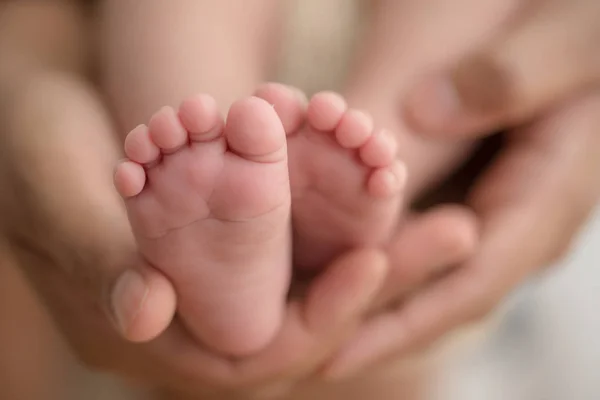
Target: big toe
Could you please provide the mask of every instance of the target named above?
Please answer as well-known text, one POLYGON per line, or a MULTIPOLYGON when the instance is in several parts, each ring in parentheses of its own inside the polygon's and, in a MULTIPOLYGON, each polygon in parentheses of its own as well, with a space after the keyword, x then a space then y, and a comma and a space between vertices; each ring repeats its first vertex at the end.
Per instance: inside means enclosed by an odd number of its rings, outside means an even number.
POLYGON ((256 96, 266 101, 273 106, 281 121, 287 135, 295 133, 301 126, 304 122, 308 100, 303 92, 296 88, 281 84, 275 83, 266 83, 259 87, 255 93, 256 96))
POLYGON ((281 121, 273 107, 264 100, 257 97, 250 97, 233 103, 228 115, 225 130, 225 135, 230 150, 243 157, 253 161, 266 162, 277 162, 286 158, 286 141, 285 132, 281 121))

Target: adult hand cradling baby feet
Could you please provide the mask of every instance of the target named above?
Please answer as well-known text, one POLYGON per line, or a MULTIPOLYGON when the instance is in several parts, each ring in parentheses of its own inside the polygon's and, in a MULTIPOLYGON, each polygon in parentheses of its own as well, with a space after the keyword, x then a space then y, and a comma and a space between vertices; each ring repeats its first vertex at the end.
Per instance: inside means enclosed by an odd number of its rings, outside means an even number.
POLYGON ((594 87, 600 77, 598 27, 600 4, 592 0, 558 0, 541 2, 458 0, 410 1, 380 0, 374 3, 369 27, 343 96, 324 91, 307 100, 295 89, 279 84, 258 85, 263 79, 263 39, 271 35, 271 0, 255 0, 249 8, 226 5, 226 12, 211 14, 198 1, 165 8, 162 1, 146 1, 144 7, 122 0, 108 2, 110 34, 128 32, 108 46, 108 93, 122 127, 142 123, 117 144, 110 120, 99 98, 84 80, 70 74, 79 64, 48 74, 33 68, 0 69, 12 109, 4 124, 2 183, 12 189, 0 197, 8 212, 2 226, 15 252, 76 353, 88 364, 122 374, 171 393, 193 395, 235 393, 244 397, 290 393, 310 382, 348 378, 381 362, 394 361, 445 336, 450 331, 486 315, 521 281, 561 256, 599 197, 600 183, 593 175, 600 168, 600 99, 594 87), (476 149, 477 138, 506 128, 506 145, 474 186, 464 205, 440 205, 419 214, 401 210, 444 179, 476 149), (219 37, 231 25, 240 36, 229 44, 193 41, 202 51, 181 51, 183 38, 219 37), (130 24, 135 18, 179 22, 172 36, 151 23, 130 24), (287 290, 305 284, 292 275, 292 254, 296 271, 316 276, 289 299, 287 290), (155 43, 161 43, 168 54, 157 58, 155 43), (118 162, 123 147, 127 160, 118 162), (238 64, 248 67, 237 75, 238 64))
MULTIPOLYGON (((338 376, 347 375, 380 361, 397 358, 414 348, 432 343, 457 328, 486 317, 512 289, 529 276, 557 261, 566 254, 573 239, 598 201, 600 188, 597 172, 600 166, 600 97, 597 88, 600 78, 599 40, 600 3, 591 0, 531 2, 471 2, 467 0, 452 4, 452 9, 463 11, 470 2, 472 12, 507 21, 502 25, 489 24, 491 32, 480 32, 484 43, 464 48, 463 54, 432 66, 419 83, 410 85, 403 100, 404 114, 409 129, 427 138, 464 143, 466 139, 483 137, 505 128, 505 145, 489 167, 475 183, 465 203, 477 213, 480 226, 480 243, 473 257, 441 279, 429 284, 395 311, 373 321, 331 366, 330 374, 338 376), (510 4, 507 14, 497 13, 510 4)), ((427 26, 428 13, 404 12, 403 16, 418 26, 427 26)), ((452 26, 460 32, 459 16, 449 13, 441 26, 452 26)), ((426 281, 428 271, 424 271, 420 282, 426 281)))
MULTIPOLYGON (((254 382, 261 376, 269 376, 263 369, 283 375, 289 361, 276 353, 292 345, 288 336, 295 331, 294 354, 305 354, 313 344, 321 350, 319 356, 295 373, 305 373, 324 361, 335 347, 322 340, 314 341, 312 328, 339 341, 376 302, 387 270, 386 264, 376 252, 359 253, 324 273, 307 293, 305 306, 293 302, 284 314, 291 273, 290 232, 290 213, 294 230, 295 268, 316 270, 354 248, 385 246, 389 241, 399 215, 405 172, 395 153, 394 135, 384 130, 376 130, 368 114, 347 108, 342 96, 327 92, 317 94, 307 103, 298 90, 282 85, 269 84, 259 87, 255 96, 233 103, 225 122, 219 117, 215 100, 205 94, 183 101, 177 112, 168 107, 156 112, 147 126, 139 125, 125 138, 125 151, 130 160, 119 163, 115 176, 115 184, 125 201, 145 270, 158 269, 168 277, 178 295, 176 304, 179 319, 190 332, 209 348, 225 355, 243 357, 233 369, 242 381, 254 382), (365 262, 372 258, 375 264, 362 266, 357 260, 365 262), (261 360, 276 355, 270 366, 261 360), (298 316, 298 307, 307 307, 298 316), (265 353, 251 358, 266 347, 265 353)), ((456 249, 456 235, 446 237, 433 234, 436 261, 450 263, 462 261, 468 249, 456 249)), ((138 308, 128 314, 134 317, 124 332, 143 332, 140 327, 150 327, 141 320, 156 311, 145 309, 158 294, 146 291, 138 308)), ((414 269, 432 261, 422 257, 413 262, 414 269)), ((227 371, 227 362, 221 367, 206 371, 227 371)), ((470 224, 465 224, 466 234, 474 234, 470 224)))

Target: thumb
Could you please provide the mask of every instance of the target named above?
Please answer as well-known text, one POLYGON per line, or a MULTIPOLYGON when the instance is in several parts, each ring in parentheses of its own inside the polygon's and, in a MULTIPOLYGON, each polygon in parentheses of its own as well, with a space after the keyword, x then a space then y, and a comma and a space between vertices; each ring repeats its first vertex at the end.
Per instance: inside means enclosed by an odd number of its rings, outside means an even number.
POLYGON ((600 7, 589 2, 574 1, 570 2, 542 2, 524 22, 488 44, 484 48, 460 61, 447 71, 430 75, 415 85, 406 98, 404 111, 408 123, 418 132, 438 136, 471 137, 493 132, 491 131, 520 123, 577 91, 598 77, 600 68, 597 58, 595 26, 600 7))
POLYGON ((176 308, 176 294, 173 285, 162 273, 143 263, 139 263, 135 268, 129 268, 120 272, 109 287, 108 305, 107 309, 114 324, 123 337, 134 342, 143 342, 151 340, 162 333, 169 325, 174 315, 176 308))

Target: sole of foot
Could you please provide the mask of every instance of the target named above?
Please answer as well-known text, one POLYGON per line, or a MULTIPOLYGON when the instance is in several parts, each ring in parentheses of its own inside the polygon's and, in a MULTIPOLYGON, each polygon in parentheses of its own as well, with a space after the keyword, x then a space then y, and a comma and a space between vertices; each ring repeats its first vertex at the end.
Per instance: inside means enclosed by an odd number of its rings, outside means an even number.
POLYGON ((403 164, 397 160, 397 145, 393 133, 383 129, 375 129, 372 119, 368 114, 359 110, 349 109, 343 97, 333 92, 319 92, 308 102, 301 97, 298 90, 280 84, 267 84, 257 92, 257 96, 274 105, 288 133, 288 144, 292 197, 292 215, 294 235, 294 264, 302 269, 311 270, 321 267, 346 250, 357 247, 385 245, 397 223, 402 204, 402 193, 406 179, 406 170, 403 164))
POLYGON ((133 231, 142 257, 151 266, 163 272, 174 284, 178 297, 178 315, 192 334, 212 349, 231 356, 244 356, 259 351, 273 339, 282 321, 291 268, 290 243, 290 192, 286 138, 282 122, 270 104, 257 97, 249 97, 233 104, 225 122, 220 115, 215 100, 209 96, 201 95, 184 101, 177 111, 169 107, 163 108, 154 115, 148 125, 139 125, 125 139, 125 152, 128 158, 117 166, 114 185, 124 199, 133 231))

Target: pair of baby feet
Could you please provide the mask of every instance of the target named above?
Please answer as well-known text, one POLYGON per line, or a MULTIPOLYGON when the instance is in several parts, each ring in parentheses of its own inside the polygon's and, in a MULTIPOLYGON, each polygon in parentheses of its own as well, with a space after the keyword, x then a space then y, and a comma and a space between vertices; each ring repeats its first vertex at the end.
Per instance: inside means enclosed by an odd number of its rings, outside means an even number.
POLYGON ((224 122, 212 97, 200 95, 183 102, 178 111, 166 106, 154 115, 147 126, 141 125, 129 133, 125 141, 126 160, 117 165, 114 184, 124 199, 133 231, 144 260, 170 278, 178 294, 178 314, 192 333, 209 347, 229 355, 242 356, 259 350, 272 340, 282 322, 292 265, 292 243, 294 248, 293 263, 300 268, 319 268, 350 247, 385 244, 397 220, 405 176, 403 166, 396 159, 396 141, 390 131, 376 130, 370 117, 361 111, 349 109, 341 96, 328 92, 318 93, 307 103, 300 91, 283 85, 267 84, 258 89, 254 96, 240 100, 233 105, 224 122))

